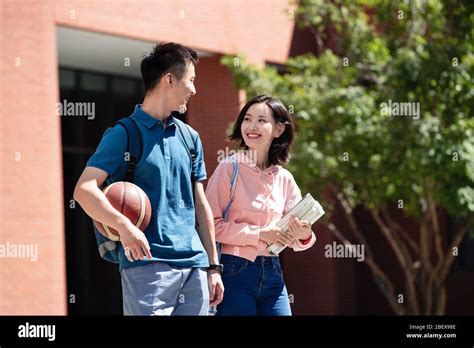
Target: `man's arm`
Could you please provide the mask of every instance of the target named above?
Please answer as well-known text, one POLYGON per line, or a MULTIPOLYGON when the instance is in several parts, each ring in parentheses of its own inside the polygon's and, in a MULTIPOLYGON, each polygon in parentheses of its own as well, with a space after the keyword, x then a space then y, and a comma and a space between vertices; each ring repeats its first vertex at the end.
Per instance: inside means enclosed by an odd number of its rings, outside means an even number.
MULTIPOLYGON (((215 232, 214 228, 213 215, 205 194, 202 182, 195 182, 195 198, 196 214, 199 225, 198 232, 202 243, 208 255, 210 265, 211 264, 219 264, 215 241, 215 232)), ((212 270, 208 272, 208 282, 210 298, 210 306, 216 306, 223 300, 224 288, 220 274, 216 272, 218 271, 212 270)))
POLYGON ((138 228, 133 225, 129 219, 115 209, 110 203, 104 194, 99 188, 108 176, 107 172, 101 169, 93 167, 86 167, 83 172, 76 185, 73 198, 79 203, 84 210, 91 218, 107 225, 115 229, 119 233, 121 241, 124 247, 129 249, 132 257, 136 260, 141 259, 145 256, 152 259, 150 248, 145 236, 138 228))
POLYGON ((208 255, 210 264, 219 264, 218 256, 217 254, 215 236, 214 221, 212 211, 205 195, 205 194, 202 182, 195 182, 195 199, 196 215, 198 222, 199 226, 198 231, 201 241, 208 255))

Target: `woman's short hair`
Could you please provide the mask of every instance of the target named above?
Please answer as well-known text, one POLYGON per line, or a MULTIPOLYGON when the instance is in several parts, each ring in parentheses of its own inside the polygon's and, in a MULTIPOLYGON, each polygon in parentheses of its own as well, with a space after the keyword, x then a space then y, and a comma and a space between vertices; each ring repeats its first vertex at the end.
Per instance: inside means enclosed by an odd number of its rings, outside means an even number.
POLYGON ((237 142, 240 148, 248 150, 241 132, 241 126, 245 116, 250 108, 253 104, 262 103, 266 104, 272 112, 272 115, 276 123, 284 124, 285 128, 284 132, 277 138, 274 138, 271 144, 268 155, 268 162, 272 165, 280 165, 288 163, 290 156, 290 149, 294 140, 294 127, 292 119, 288 111, 282 102, 267 95, 257 95, 248 101, 241 111, 233 127, 233 130, 229 138, 230 139, 237 142))

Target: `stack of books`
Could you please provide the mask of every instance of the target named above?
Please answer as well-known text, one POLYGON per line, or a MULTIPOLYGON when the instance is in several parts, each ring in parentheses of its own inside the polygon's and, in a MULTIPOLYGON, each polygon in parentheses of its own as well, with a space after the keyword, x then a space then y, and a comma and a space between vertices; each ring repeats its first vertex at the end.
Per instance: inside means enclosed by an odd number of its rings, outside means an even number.
MULTIPOLYGON (((307 221, 312 225, 321 217, 325 214, 324 210, 318 201, 317 201, 308 193, 303 197, 301 201, 296 204, 293 209, 283 216, 281 220, 276 223, 276 226, 280 228, 283 233, 287 233, 289 229, 289 220, 290 216, 295 216, 301 221, 303 220, 307 221)), ((278 255, 285 247, 273 244, 268 247, 268 252, 274 255, 278 255)))

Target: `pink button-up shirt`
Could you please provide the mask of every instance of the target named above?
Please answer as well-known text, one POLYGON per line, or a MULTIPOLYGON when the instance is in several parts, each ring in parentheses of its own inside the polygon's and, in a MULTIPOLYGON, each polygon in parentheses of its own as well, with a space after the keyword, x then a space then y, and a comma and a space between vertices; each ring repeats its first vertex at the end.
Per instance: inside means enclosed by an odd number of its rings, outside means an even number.
MULTIPOLYGON (((206 195, 213 213, 216 235, 216 240, 222 244, 222 253, 242 257, 253 262, 257 256, 272 256, 267 250, 268 245, 264 241, 259 239, 260 228, 277 222, 301 200, 301 193, 291 173, 280 166, 273 165, 262 171, 259 167, 254 164, 245 156, 239 153, 235 156, 239 166, 239 172, 235 194, 226 222, 223 221, 223 212, 230 198, 230 184, 233 171, 233 163, 228 160, 222 160, 209 180, 206 191, 206 195)), ((313 232, 310 241, 304 244, 297 239, 288 246, 296 251, 307 250, 317 241, 313 232)))

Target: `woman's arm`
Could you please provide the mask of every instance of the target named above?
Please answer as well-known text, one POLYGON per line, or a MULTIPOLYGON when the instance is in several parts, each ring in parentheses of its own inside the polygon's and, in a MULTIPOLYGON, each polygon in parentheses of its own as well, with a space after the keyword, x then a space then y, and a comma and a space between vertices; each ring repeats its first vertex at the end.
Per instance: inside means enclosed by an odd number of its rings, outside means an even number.
MULTIPOLYGON (((295 251, 300 251, 307 250, 315 244, 316 240, 316 235, 312 232, 311 225, 306 221, 300 221, 295 217, 291 217, 289 223, 289 230, 290 236, 295 240, 288 246, 295 251)), ((287 196, 284 210, 283 214, 286 214, 288 212, 302 199, 301 192, 296 182, 291 175, 287 187, 287 196)))

